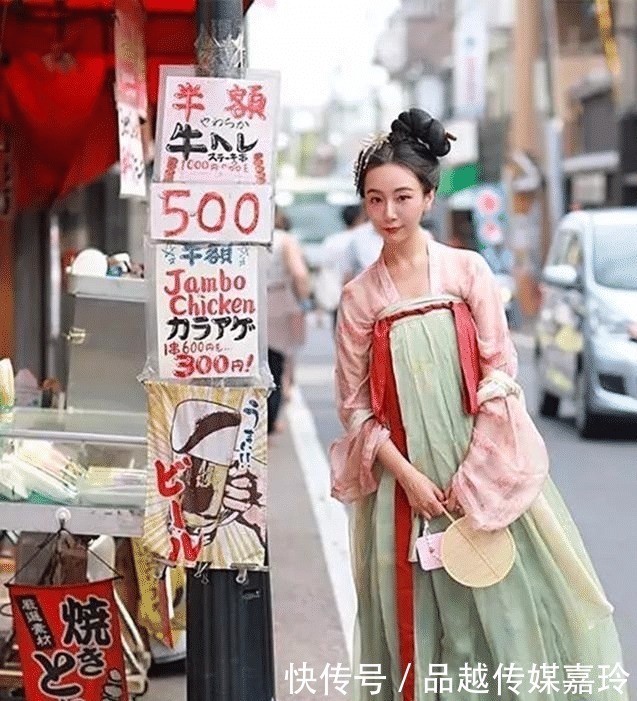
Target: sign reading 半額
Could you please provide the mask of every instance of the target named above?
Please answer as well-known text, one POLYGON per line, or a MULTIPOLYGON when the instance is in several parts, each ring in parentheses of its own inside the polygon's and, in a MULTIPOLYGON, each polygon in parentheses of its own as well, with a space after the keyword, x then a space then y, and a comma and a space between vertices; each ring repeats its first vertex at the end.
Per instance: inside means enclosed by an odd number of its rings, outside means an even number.
POLYGON ((97 701, 128 698, 117 607, 115 603, 112 579, 93 583, 59 586, 33 586, 9 584, 15 631, 19 654, 26 700, 31 701, 91 699, 97 701))
POLYGON ((183 75, 190 70, 181 66, 179 75, 172 75, 169 68, 162 69, 160 87, 159 121, 156 140, 158 153, 155 176, 156 181, 269 184, 273 183, 276 123, 278 111, 279 79, 277 73, 253 72, 248 79, 217 78, 183 75))
POLYGON ((165 241, 157 246, 155 257, 155 291, 157 315, 159 377, 186 380, 198 378, 231 377, 249 377, 258 373, 258 299, 257 248, 246 246, 223 246, 200 244, 174 244, 165 241))

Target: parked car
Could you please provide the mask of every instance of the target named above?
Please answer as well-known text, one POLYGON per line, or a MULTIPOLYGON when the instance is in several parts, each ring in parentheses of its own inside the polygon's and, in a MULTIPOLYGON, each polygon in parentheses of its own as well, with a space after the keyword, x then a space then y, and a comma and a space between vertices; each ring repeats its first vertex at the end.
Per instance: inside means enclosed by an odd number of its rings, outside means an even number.
POLYGON ((599 432, 601 417, 637 419, 637 208, 617 208, 571 212, 562 219, 552 244, 542 278, 543 297, 536 329, 536 355, 540 388, 538 410, 542 416, 557 416, 561 400, 567 398, 574 400, 576 411, 576 427, 581 436, 588 437, 599 432))

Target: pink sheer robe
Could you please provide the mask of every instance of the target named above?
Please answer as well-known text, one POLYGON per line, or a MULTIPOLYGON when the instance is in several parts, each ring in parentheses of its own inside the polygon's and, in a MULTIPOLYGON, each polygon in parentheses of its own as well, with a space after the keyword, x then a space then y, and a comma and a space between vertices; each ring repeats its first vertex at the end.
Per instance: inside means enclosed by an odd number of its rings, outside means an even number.
MULTIPOLYGON (((332 444, 330 451, 332 496, 344 502, 351 502, 375 491, 378 485, 377 453, 383 442, 390 439, 388 428, 378 423, 371 409, 369 383, 369 366, 373 326, 380 313, 387 307, 401 301, 382 257, 343 289, 336 334, 337 351, 336 385, 339 416, 346 433, 332 444)), ((480 405, 468 451, 453 480, 459 501, 476 528, 493 529, 507 525, 524 513, 540 493, 548 471, 548 460, 543 442, 527 414, 521 394, 513 390, 515 383, 499 383, 500 391, 485 386, 488 380, 483 378, 480 405)), ((431 296, 450 295, 466 300, 476 325, 482 377, 490 379, 497 370, 514 379, 517 372, 517 355, 510 337, 497 283, 484 259, 477 253, 453 248, 431 241, 428 248, 431 296)))

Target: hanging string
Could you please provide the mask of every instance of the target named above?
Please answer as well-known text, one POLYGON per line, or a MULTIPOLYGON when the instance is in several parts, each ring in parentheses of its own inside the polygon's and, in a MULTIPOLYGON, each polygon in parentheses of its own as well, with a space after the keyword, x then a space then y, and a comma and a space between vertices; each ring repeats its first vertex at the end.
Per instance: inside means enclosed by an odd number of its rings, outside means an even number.
MULTIPOLYGON (((65 534, 72 536, 73 534, 62 526, 58 531, 49 535, 37 548, 34 554, 19 569, 5 585, 11 585, 16 579, 43 551, 52 541, 57 540, 56 548, 41 577, 37 585, 43 585, 47 580, 47 578, 52 578, 55 568, 59 561, 61 554, 58 546, 62 535, 65 534)), ((90 547, 85 547, 87 554, 93 557, 103 564, 107 569, 115 575, 113 578, 119 580, 124 578, 114 567, 95 552, 90 549, 90 547)))

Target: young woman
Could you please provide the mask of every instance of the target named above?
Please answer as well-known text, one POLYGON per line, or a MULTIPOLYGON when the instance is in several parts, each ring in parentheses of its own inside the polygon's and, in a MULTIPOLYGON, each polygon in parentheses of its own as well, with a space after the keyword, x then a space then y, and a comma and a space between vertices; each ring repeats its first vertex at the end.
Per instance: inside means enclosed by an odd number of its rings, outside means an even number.
POLYGON ((497 284, 480 254, 435 243, 418 224, 431 207, 439 180, 439 158, 450 151, 450 134, 424 111, 412 109, 393 122, 390 133, 363 149, 357 163, 356 184, 369 217, 385 242, 379 260, 344 287, 337 326, 337 402, 346 434, 331 447, 332 495, 343 502, 353 502, 352 551, 358 606, 355 665, 373 665, 385 677, 380 695, 369 681, 359 680, 354 698, 386 701, 438 699, 604 700, 627 698, 619 644, 609 605, 571 517, 549 477, 546 450, 525 409, 519 385, 514 380, 518 367, 497 284), (450 525, 444 511, 466 516, 475 529, 494 530, 508 526, 518 549, 512 570, 501 582, 483 589, 466 587, 453 580, 443 568, 426 571, 414 562, 413 545, 425 519, 435 534, 450 525))

